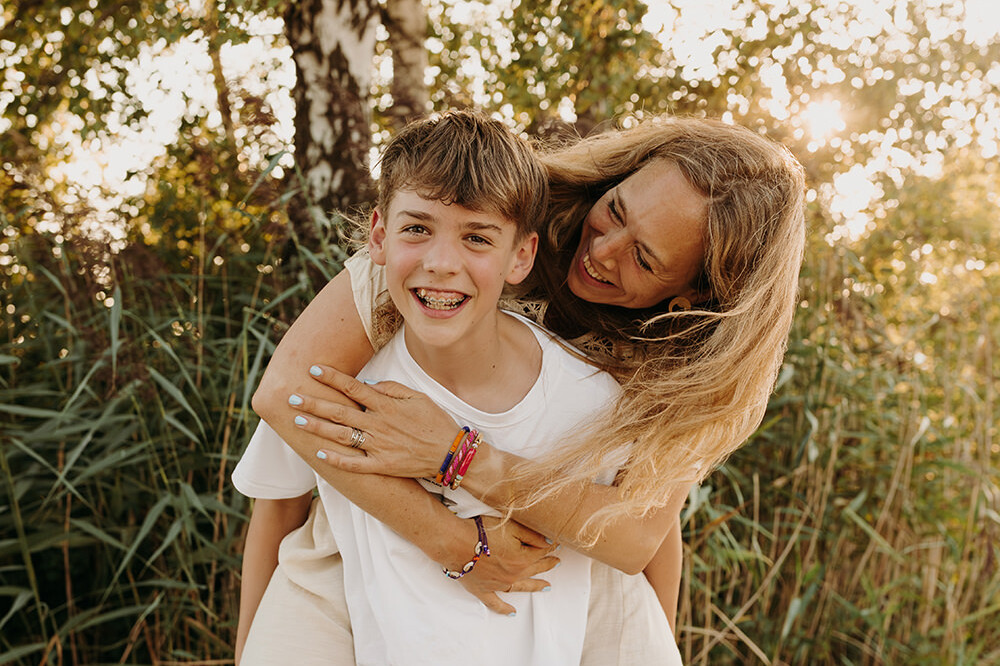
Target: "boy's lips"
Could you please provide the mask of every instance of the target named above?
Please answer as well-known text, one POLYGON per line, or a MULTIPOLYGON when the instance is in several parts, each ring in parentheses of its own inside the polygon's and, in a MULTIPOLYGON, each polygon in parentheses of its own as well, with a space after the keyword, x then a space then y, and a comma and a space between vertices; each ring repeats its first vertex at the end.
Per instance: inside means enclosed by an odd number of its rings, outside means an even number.
POLYGON ((447 311, 456 309, 462 305, 469 297, 461 292, 446 290, 437 290, 418 287, 411 290, 417 300, 427 308, 432 310, 447 311))

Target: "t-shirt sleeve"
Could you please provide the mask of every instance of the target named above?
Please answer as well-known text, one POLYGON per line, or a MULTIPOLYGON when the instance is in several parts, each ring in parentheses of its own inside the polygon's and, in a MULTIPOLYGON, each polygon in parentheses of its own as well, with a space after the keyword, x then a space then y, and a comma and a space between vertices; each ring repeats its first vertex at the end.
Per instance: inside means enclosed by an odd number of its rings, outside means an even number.
POLYGON ((367 250, 360 250, 346 260, 344 264, 350 275, 353 294, 356 308, 361 319, 369 341, 377 348, 376 343, 377 336, 374 331, 373 316, 380 295, 387 291, 387 286, 384 269, 373 262, 367 250))
POLYGON ((233 484, 239 492, 246 496, 261 499, 286 499, 300 496, 316 486, 315 472, 299 457, 269 425, 261 421, 232 474, 233 484))

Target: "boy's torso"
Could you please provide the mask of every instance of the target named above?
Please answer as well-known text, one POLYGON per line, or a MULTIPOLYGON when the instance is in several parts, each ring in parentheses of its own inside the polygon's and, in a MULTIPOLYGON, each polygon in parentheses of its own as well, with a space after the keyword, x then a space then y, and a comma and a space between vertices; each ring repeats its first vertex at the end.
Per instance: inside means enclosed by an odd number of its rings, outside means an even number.
MULTIPOLYGON (((575 552, 560 552, 561 566, 546 575, 554 590, 543 595, 515 594, 504 595, 518 610, 517 618, 494 615, 455 581, 449 580, 421 551, 347 501, 323 481, 319 488, 345 562, 345 577, 359 663, 496 663, 554 664, 578 662, 585 624, 589 584, 589 559, 575 552)), ((475 425, 491 445, 530 458, 540 457, 610 405, 620 391, 612 379, 568 353, 536 326, 527 323, 543 350, 541 370, 527 394, 509 410, 498 414, 479 411, 461 401, 426 374, 407 352, 400 331, 357 376, 371 381, 394 380, 426 393, 461 424, 475 425)), ((461 518, 498 513, 463 490, 444 490, 424 480, 427 490, 443 495, 443 501, 461 518)))

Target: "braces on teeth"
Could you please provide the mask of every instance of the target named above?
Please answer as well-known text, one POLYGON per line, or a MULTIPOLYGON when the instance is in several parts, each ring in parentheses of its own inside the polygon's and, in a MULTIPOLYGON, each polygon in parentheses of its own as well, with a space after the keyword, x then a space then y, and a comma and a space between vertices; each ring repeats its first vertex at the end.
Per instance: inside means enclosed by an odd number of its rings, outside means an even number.
POLYGON ((426 306, 432 309, 451 309, 462 303, 467 298, 464 296, 449 298, 438 298, 428 295, 426 289, 418 289, 414 292, 426 306))

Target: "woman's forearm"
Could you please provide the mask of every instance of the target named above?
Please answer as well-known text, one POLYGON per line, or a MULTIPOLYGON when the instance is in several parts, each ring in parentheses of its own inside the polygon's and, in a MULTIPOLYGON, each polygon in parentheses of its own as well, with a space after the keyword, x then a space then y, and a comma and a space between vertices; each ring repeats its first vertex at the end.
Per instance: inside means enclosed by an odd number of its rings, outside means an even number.
MULTIPOLYGON (((612 486, 582 482, 577 485, 525 508, 513 510, 513 518, 527 526, 593 558, 629 574, 636 574, 642 571, 657 552, 687 496, 687 487, 673 491, 665 506, 649 511, 643 518, 625 515, 613 520, 603 530, 592 545, 581 532, 588 519, 602 508, 619 500, 619 488, 612 486)), ((510 470, 525 459, 487 445, 482 445, 461 485, 485 503, 500 509, 508 507, 514 498, 522 497, 531 489, 517 486, 510 479, 510 470)))
POLYGON ((683 555, 683 545, 679 514, 672 523, 667 535, 654 557, 644 569, 644 574, 655 592, 672 630, 676 634, 676 620, 681 579, 683 555))
MULTIPOLYGON (((307 388, 314 393, 317 389, 309 374, 309 368, 316 363, 326 364, 353 375, 361 370, 374 354, 355 306, 349 273, 343 270, 316 297, 290 327, 275 350, 253 399, 253 408, 298 455, 341 493, 359 507, 388 525, 436 561, 453 565, 461 563, 471 543, 475 544, 475 530, 456 517, 413 480, 375 475, 359 475, 341 471, 322 464, 316 456, 317 449, 330 447, 331 443, 294 426, 294 418, 298 414, 288 402, 290 395, 302 395, 307 388)), ((334 389, 325 389, 325 399, 345 404, 354 404, 334 389)))
MULTIPOLYGON (((324 399, 350 404, 354 404, 335 390, 321 385, 317 387, 309 375, 309 368, 316 363, 326 364, 352 376, 357 374, 372 357, 374 352, 354 303, 349 272, 345 270, 338 274, 315 298, 298 317, 281 339, 265 369, 264 374, 252 398, 252 405, 257 414, 276 430, 284 422, 291 424, 297 413, 288 402, 290 396, 321 392, 324 399)), ((287 430, 279 432, 289 441, 287 430)))

